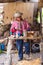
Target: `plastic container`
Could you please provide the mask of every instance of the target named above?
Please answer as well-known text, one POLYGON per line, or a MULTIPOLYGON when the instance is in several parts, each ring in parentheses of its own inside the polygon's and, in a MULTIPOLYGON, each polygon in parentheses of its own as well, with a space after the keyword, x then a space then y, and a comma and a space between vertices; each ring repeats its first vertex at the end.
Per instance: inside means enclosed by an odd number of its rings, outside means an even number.
POLYGON ((1 45, 1 50, 5 51, 3 50, 5 50, 5 46, 3 42, 1 45))
POLYGON ((4 43, 0 43, 0 50, 4 51, 5 50, 5 46, 4 43))

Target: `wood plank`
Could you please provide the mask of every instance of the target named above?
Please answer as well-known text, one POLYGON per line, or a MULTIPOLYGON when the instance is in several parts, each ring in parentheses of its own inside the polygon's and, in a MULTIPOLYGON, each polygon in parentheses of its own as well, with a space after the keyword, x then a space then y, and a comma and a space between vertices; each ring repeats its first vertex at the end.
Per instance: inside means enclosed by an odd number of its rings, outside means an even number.
POLYGON ((0 39, 0 43, 1 43, 6 40, 8 39, 13 40, 22 39, 25 40, 23 39, 27 40, 25 39, 34 40, 41 39, 42 37, 43 36, 35 37, 31 36, 33 37, 23 37, 23 36, 16 38, 10 36, 10 37, 2 39, 0 39))

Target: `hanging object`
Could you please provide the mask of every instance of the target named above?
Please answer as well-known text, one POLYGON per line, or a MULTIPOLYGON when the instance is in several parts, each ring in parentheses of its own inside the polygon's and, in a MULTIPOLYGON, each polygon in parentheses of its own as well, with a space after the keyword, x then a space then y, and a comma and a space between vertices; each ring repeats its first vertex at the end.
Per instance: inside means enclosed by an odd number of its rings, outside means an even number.
POLYGON ((2 7, 1 9, 0 7, 0 13, 4 12, 3 11, 2 7))
POLYGON ((3 8, 4 8, 2 4, 0 4, 0 24, 1 24, 5 23, 3 21, 3 15, 4 17, 3 12, 4 12, 3 8))
POLYGON ((40 12, 38 12, 38 18, 37 19, 39 24, 40 22, 40 12))
POLYGON ((3 19, 3 15, 1 13, 0 15, 0 19, 3 19))

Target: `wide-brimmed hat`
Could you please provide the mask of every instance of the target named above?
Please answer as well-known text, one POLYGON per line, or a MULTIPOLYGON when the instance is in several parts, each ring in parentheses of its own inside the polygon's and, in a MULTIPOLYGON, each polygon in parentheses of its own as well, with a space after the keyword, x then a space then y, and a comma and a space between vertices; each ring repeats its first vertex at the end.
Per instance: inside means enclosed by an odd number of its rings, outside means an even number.
POLYGON ((24 14, 20 12, 16 12, 14 15, 14 17, 19 17, 23 15, 24 14))

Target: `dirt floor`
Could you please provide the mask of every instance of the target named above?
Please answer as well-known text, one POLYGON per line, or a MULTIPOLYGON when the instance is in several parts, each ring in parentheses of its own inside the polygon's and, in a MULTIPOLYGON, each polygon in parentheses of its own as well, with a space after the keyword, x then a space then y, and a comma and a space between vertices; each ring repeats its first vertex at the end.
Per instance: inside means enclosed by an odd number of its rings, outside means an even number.
MULTIPOLYGON (((31 54, 31 59, 29 55, 29 59, 27 61, 25 54, 23 60, 22 61, 18 61, 18 57, 17 53, 13 53, 12 56, 12 65, 40 65, 41 61, 40 60, 40 54, 41 53, 31 54)), ((6 54, 2 53, 4 54, 0 54, 0 65, 4 65, 5 59, 6 61, 6 54)))
MULTIPOLYGON (((42 59, 42 60, 41 59, 42 56, 43 57, 43 42, 42 44, 41 42, 41 47, 40 47, 42 50, 40 53, 33 53, 35 54, 31 53, 28 58, 27 60, 27 57, 24 53, 23 57, 24 57, 22 61, 18 61, 18 56, 17 51, 15 52, 16 51, 11 52, 12 54, 12 65, 41 65, 41 61, 43 62, 43 58, 42 59)), ((0 65, 4 65, 4 63, 6 60, 6 53, 2 53, 1 55, 0 53, 0 65)))

